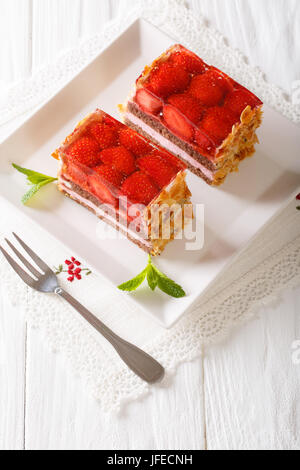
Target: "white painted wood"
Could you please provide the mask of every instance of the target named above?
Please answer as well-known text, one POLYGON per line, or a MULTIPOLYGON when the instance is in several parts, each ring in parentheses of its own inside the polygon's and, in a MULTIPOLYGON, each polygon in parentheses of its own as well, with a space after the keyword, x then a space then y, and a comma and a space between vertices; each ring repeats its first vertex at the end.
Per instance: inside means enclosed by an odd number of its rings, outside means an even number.
POLYGON ((78 42, 80 38, 81 20, 81 10, 82 4, 81 0, 42 0, 33 0, 33 6, 32 25, 33 31, 32 54, 32 62, 33 72, 38 68, 46 64, 55 59, 60 52, 71 47, 78 42))
MULTIPOLYGON (((38 331, 29 331, 27 344, 28 354, 26 377, 26 405, 24 409, 25 381, 25 323, 21 312, 15 312, 0 295, 0 449, 22 449, 45 449, 201 449, 207 447, 211 449, 266 448, 287 449, 300 447, 299 436, 299 381, 300 367, 291 362, 291 343, 300 338, 299 311, 300 305, 300 289, 286 294, 278 307, 262 309, 260 319, 242 327, 223 344, 206 351, 203 369, 201 360, 181 366, 172 384, 166 389, 153 390, 152 395, 128 406, 121 416, 105 416, 83 387, 80 380, 76 379, 63 358, 48 351, 38 331)), ((0 0, 1 11, 0 20, 0 85, 2 89, 54 59, 62 50, 76 45, 81 38, 91 35, 110 18, 117 14, 119 3, 129 0, 0 0)), ((188 0, 190 6, 196 13, 200 12, 227 37, 230 44, 242 50, 253 65, 258 65, 265 71, 268 78, 290 91, 293 81, 300 78, 299 34, 300 8, 298 0, 188 0)))
POLYGON ((26 416, 26 448, 31 450, 42 449, 80 449, 89 450, 106 449, 110 450, 125 449, 203 449, 205 445, 204 436, 204 423, 202 395, 203 386, 201 360, 181 367, 169 388, 154 388, 151 395, 127 406, 120 415, 111 416, 102 413, 96 401, 90 397, 79 379, 75 378, 66 360, 48 350, 39 332, 34 330, 28 330, 28 350, 26 416))
POLYGON ((262 309, 260 317, 237 331, 226 342, 207 350, 204 365, 205 389, 205 401, 208 449, 222 449, 249 450, 262 449, 295 450, 300 448, 300 410, 299 405, 300 391, 300 365, 292 362, 292 346, 295 341, 300 339, 300 322, 299 318, 300 288, 292 292, 287 292, 278 306, 262 309))
POLYGON ((0 84, 7 85, 24 78, 30 76, 32 59, 31 60, 32 14, 32 0, 10 0, 9 2, 1 0, 0 5, 1 12, 0 17, 0 40, 1 48, 0 71, 0 84))
POLYGON ((4 295, 3 290, 0 283, 0 450, 16 450, 23 449, 24 445, 24 422, 25 400, 25 368, 26 346, 26 325, 21 311, 9 305, 4 295))
POLYGON ((300 35, 299 31, 300 17, 300 5, 298 0, 189 0, 189 4, 196 14, 199 12, 207 18, 209 22, 221 32, 229 42, 230 46, 239 49, 247 58, 252 66, 257 66, 264 71, 268 80, 280 86, 290 94, 293 82, 300 79, 300 60, 299 47, 300 35))

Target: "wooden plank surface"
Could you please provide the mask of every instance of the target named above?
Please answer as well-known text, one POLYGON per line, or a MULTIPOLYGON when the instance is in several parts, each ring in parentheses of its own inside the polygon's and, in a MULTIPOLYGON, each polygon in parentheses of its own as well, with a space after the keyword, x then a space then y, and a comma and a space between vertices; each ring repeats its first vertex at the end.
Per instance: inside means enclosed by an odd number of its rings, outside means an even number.
POLYGON ((300 287, 297 290, 286 292, 281 300, 277 305, 262 309, 259 317, 235 332, 233 336, 223 343, 206 351, 204 364, 207 441, 209 449, 244 450, 266 449, 289 450, 300 449, 300 407, 299 403, 300 377, 300 365, 293 363, 292 346, 296 339, 300 339, 299 309, 300 305, 300 287))
POLYGON ((26 384, 25 380, 26 362, 26 324, 22 312, 8 303, 0 283, 0 450, 14 450, 23 449, 25 445, 24 437, 25 407, 25 388, 26 384))
MULTIPOLYGON (((261 308, 260 319, 244 326, 223 344, 205 351, 205 359, 181 366, 170 387, 153 392, 151 396, 128 406, 120 416, 106 416, 100 410, 97 404, 87 393, 80 380, 76 379, 63 358, 48 351, 39 332, 29 330, 27 334, 22 312, 10 307, 5 300, 5 296, 0 297, 0 449, 133 449, 157 449, 300 448, 299 376, 300 366, 291 362, 291 343, 300 338, 299 312, 300 289, 285 295, 281 303, 275 308, 261 308)), ((0 61, 0 84, 1 90, 53 60, 64 50, 74 46, 83 38, 90 36, 117 13, 120 0, 0 0, 0 41, 8 47, 1 48, 0 61)), ((300 18, 299 0, 250 0, 189 0, 195 14, 202 13, 223 32, 232 46, 241 48, 253 65, 259 64, 265 71, 269 79, 290 91, 293 81, 299 79, 300 57, 295 51, 299 45, 299 36, 296 28, 300 18)))

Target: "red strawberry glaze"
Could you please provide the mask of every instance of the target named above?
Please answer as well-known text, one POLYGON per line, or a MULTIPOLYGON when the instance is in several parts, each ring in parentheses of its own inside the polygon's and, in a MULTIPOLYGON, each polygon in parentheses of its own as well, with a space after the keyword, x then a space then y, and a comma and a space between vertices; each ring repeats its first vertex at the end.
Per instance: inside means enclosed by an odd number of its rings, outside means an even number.
POLYGON ((136 169, 135 159, 132 153, 123 146, 117 146, 119 147, 114 147, 103 150, 100 154, 100 157, 103 163, 111 165, 114 168, 125 175, 129 175, 133 173, 136 169))
POLYGON ((189 86, 190 80, 190 74, 182 68, 174 65, 168 62, 164 62, 154 69, 150 76, 148 81, 145 86, 146 90, 147 89, 155 95, 159 97, 165 98, 170 95, 176 93, 183 92, 189 86))
POLYGON ((151 154, 140 158, 137 162, 137 166, 151 177, 158 186, 162 189, 170 183, 170 176, 171 174, 174 178, 177 173, 177 169, 170 164, 169 162, 165 161, 161 154, 157 153, 158 154, 151 154))
POLYGON ((128 197, 131 202, 136 203, 147 205, 153 200, 154 200, 159 193, 159 189, 148 175, 141 171, 139 171, 128 177, 122 186, 122 193, 128 197))
POLYGON ((134 154, 138 156, 146 154, 152 152, 153 148, 145 139, 129 128, 124 128, 120 131, 119 138, 120 144, 128 150, 134 154))
POLYGON ((185 170, 185 166, 180 160, 105 113, 99 110, 85 120, 66 141, 66 143, 59 151, 63 162, 62 177, 74 183, 97 198, 101 203, 113 206, 117 211, 121 210, 118 199, 126 197, 129 208, 133 204, 142 204, 147 205, 160 195, 161 190, 172 182, 177 173, 185 170))
POLYGON ((253 94, 224 73, 216 68, 207 64, 195 54, 179 44, 169 49, 166 54, 157 60, 151 68, 147 68, 137 81, 137 90, 133 100, 144 112, 168 128, 177 136, 194 147, 198 151, 209 158, 213 159, 219 146, 230 133, 233 125, 239 122, 242 113, 248 105, 253 109, 260 107, 263 103, 253 94))
POLYGON ((110 125, 102 123, 96 122, 92 123, 89 127, 89 133, 95 138, 99 145, 101 149, 105 149, 115 145, 117 145, 118 139, 118 134, 117 129, 114 128, 110 125))

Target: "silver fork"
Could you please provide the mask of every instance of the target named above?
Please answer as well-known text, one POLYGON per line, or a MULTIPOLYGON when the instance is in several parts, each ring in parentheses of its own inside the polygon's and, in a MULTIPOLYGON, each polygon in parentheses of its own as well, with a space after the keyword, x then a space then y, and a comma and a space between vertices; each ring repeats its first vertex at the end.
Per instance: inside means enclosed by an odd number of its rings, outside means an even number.
POLYGON ((0 246, 1 251, 11 266, 15 271, 28 286, 40 292, 47 293, 53 293, 63 298, 99 332, 109 341, 121 358, 133 372, 146 382, 152 384, 161 380, 165 373, 164 369, 156 360, 140 349, 119 337, 75 299, 59 286, 57 277, 51 269, 13 232, 14 236, 31 258, 35 265, 40 268, 41 272, 28 261, 8 239, 5 239, 11 249, 27 269, 29 270, 33 277, 23 270, 5 250, 0 246))

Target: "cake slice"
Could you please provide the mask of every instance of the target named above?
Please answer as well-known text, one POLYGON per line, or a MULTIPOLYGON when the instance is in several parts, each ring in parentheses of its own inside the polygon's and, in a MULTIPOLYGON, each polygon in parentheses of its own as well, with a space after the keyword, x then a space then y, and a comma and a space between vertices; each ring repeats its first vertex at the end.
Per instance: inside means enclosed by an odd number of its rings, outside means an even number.
POLYGON ((129 97, 124 106, 120 106, 124 122, 130 127, 164 147, 182 160, 192 172, 201 177, 210 185, 220 185, 230 172, 237 171, 240 161, 254 154, 257 141, 256 131, 262 121, 262 102, 252 93, 216 68, 208 65, 195 54, 180 45, 174 45, 157 59, 151 66, 147 66, 136 82, 133 92, 129 97))
POLYGON ((161 253, 169 241, 180 235, 184 226, 190 222, 193 216, 189 190, 185 181, 185 165, 171 154, 138 134, 134 131, 100 110, 97 110, 79 123, 75 130, 52 155, 60 161, 58 177, 58 187, 61 192, 83 206, 114 227, 147 252, 156 255, 161 253))

